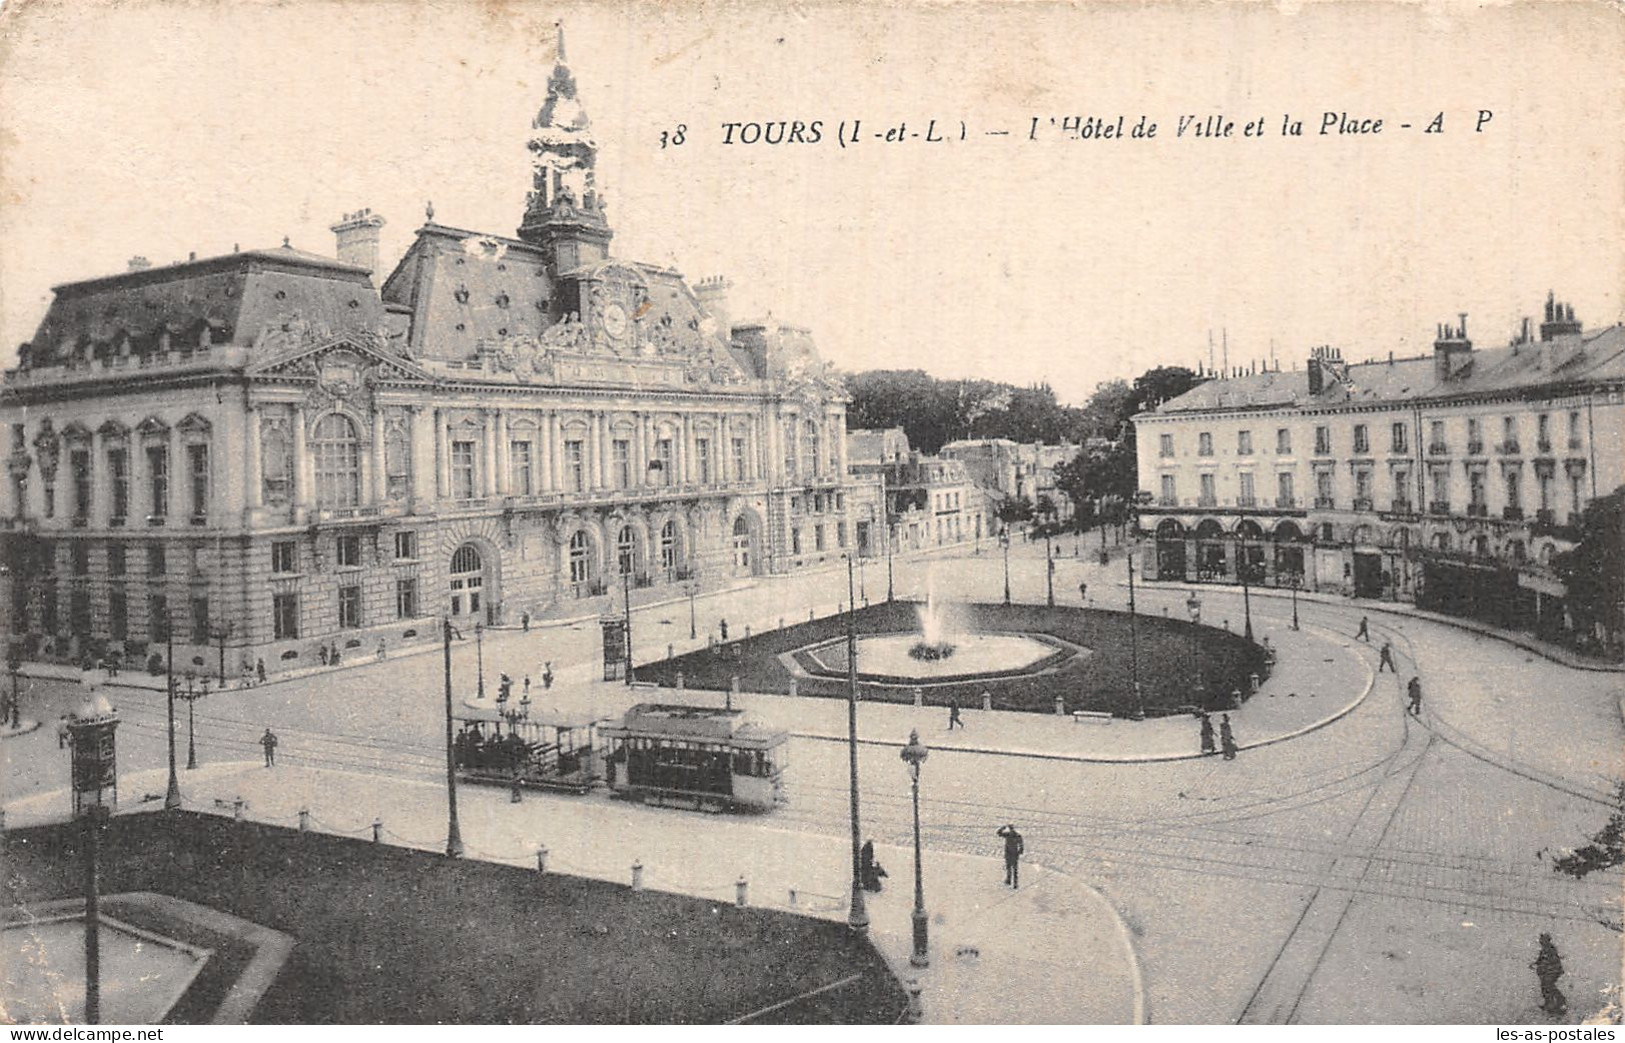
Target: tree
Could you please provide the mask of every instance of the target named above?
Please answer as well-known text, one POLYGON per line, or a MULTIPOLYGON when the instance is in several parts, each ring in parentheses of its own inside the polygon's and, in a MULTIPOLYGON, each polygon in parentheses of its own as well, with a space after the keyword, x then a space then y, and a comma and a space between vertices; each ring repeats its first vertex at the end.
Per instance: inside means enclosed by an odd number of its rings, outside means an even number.
MULTIPOLYGON (((1553 871, 1581 880, 1595 872, 1612 870, 1625 864, 1625 781, 1616 782, 1613 806, 1605 824, 1588 838, 1588 843, 1576 849, 1566 851, 1553 859, 1553 871)), ((1620 922, 1602 919, 1598 921, 1618 932, 1625 928, 1620 922)))
POLYGON ((1057 507, 1053 499, 1047 494, 1040 494, 1034 505, 1035 513, 1041 517, 1052 520, 1057 512, 1057 507))
POLYGON ((1031 520, 1034 515, 1034 507, 1033 502, 1024 497, 1012 497, 1004 500, 995 510, 995 516, 998 520, 1007 525, 1031 520))
POLYGON ((1165 366, 1148 370, 1133 381, 1134 412, 1142 412, 1184 394, 1198 383, 1197 375, 1187 367, 1165 366))
POLYGON ((1558 556, 1552 564, 1566 586, 1568 608, 1578 628, 1593 636, 1599 628, 1613 640, 1625 624, 1625 539, 1625 485, 1610 494, 1592 501, 1581 518, 1579 542, 1575 548, 1558 556))

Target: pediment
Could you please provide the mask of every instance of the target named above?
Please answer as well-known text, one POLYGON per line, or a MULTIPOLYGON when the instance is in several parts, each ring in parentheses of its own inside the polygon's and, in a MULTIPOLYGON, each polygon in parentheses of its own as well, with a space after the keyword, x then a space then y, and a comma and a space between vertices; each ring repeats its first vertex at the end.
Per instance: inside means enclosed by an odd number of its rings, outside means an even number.
POLYGON ((384 336, 374 333, 346 333, 317 342, 297 345, 247 367, 250 377, 278 377, 329 383, 387 382, 392 383, 431 383, 431 377, 413 362, 386 350, 384 336))

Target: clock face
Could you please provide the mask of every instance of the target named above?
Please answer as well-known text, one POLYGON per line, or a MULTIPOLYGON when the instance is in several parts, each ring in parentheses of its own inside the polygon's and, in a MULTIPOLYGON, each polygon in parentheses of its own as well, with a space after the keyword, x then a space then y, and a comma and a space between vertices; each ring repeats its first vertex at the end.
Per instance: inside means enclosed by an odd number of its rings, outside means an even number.
POLYGON ((604 309, 602 315, 603 325, 606 333, 612 338, 618 340, 622 339, 626 335, 629 319, 624 306, 617 302, 610 302, 604 309))

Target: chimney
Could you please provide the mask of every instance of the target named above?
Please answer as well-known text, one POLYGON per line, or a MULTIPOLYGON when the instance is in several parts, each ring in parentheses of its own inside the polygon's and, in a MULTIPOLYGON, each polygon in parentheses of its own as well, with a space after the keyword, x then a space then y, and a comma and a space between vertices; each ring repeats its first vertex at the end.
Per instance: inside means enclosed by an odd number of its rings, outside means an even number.
POLYGON ((370 273, 376 273, 379 266, 379 250, 380 230, 386 221, 379 215, 375 215, 368 208, 346 214, 330 230, 335 234, 338 261, 363 268, 370 273))
POLYGON ((1435 373, 1437 381, 1444 382, 1461 371, 1473 346, 1466 334, 1466 313, 1459 313, 1460 326, 1454 327, 1447 323, 1438 325, 1434 347, 1435 373))
POLYGON ((1557 301, 1553 293, 1549 292, 1545 307, 1545 319, 1540 326, 1540 341, 1548 342, 1559 336, 1579 335, 1582 331, 1582 324, 1575 319, 1572 305, 1557 301))
POLYGON ((145 256, 137 255, 130 258, 126 269, 131 272, 146 270, 152 267, 151 263, 145 256))
POLYGON ((1311 349, 1311 354, 1307 362, 1308 388, 1310 395, 1319 395, 1325 388, 1325 373, 1322 365, 1324 348, 1317 347, 1311 349))
POLYGON ((728 306, 728 294, 732 284, 728 279, 722 276, 713 276, 700 280, 694 287, 695 296, 704 310, 716 321, 719 334, 725 343, 731 341, 732 326, 728 306))

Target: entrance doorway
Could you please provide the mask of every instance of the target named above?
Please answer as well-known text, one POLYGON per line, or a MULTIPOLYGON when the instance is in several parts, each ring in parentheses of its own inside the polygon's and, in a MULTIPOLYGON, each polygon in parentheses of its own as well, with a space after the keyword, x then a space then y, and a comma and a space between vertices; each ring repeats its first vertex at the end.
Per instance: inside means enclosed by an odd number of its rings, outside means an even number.
POLYGON ((731 538, 733 569, 736 575, 750 575, 753 571, 753 548, 754 540, 749 522, 744 515, 739 515, 733 524, 731 538))
POLYGON ((1353 561, 1354 596, 1362 598, 1377 598, 1383 595, 1383 572, 1381 555, 1376 553, 1354 553, 1353 561))
POLYGON ((478 549, 473 544, 464 544, 455 551, 451 560, 449 589, 450 599, 450 615, 454 618, 482 620, 485 609, 486 596, 484 563, 478 549))

